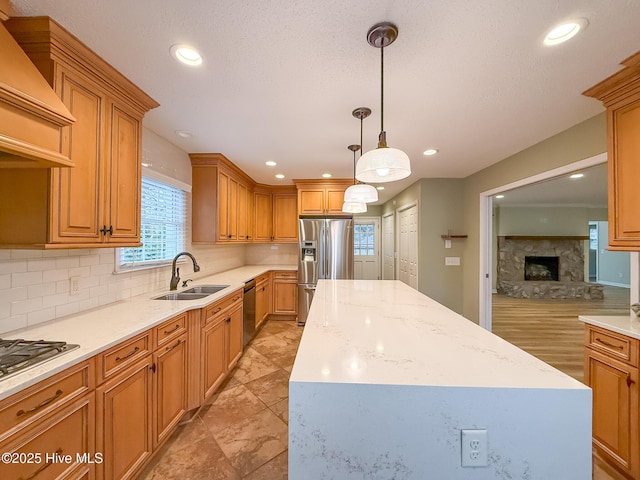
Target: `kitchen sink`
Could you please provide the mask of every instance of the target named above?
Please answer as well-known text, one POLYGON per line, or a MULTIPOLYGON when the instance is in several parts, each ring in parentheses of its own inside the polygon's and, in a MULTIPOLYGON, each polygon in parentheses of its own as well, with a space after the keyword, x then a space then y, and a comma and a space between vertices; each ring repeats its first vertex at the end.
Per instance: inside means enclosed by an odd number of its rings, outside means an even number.
POLYGON ((173 292, 152 298, 155 300, 190 300, 201 299, 211 294, 209 293, 199 293, 177 292, 173 292))
POLYGON ((228 285, 198 285, 183 291, 180 293, 191 294, 205 294, 209 295, 220 291, 230 286, 228 285))

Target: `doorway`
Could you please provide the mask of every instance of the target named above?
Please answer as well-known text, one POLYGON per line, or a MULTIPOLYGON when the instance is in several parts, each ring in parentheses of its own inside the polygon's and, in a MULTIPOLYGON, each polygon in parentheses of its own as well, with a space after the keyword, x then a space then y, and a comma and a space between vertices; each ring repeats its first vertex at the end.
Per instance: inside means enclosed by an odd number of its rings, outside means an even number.
POLYGON ((399 224, 399 247, 398 251, 399 263, 399 272, 398 279, 415 289, 418 289, 418 247, 419 243, 418 234, 418 206, 415 204, 399 210, 398 220, 399 224))
POLYGON ((383 261, 382 278, 384 280, 395 280, 395 232, 394 225, 395 217, 393 212, 382 217, 382 257, 383 261))
POLYGON ((354 279, 380 280, 380 218, 376 217, 356 217, 354 220, 354 279))

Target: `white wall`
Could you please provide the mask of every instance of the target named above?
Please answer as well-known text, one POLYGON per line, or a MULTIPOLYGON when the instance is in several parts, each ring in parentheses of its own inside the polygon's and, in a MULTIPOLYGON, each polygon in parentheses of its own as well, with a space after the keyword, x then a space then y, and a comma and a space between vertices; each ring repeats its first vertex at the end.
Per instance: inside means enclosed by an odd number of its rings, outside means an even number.
MULTIPOLYGON (((542 207, 530 206, 500 206, 495 209, 498 218, 496 236, 519 235, 540 235, 589 236, 589 221, 598 220, 606 220, 608 210, 600 208, 547 206, 542 207)), ((495 201, 495 205, 500 201, 495 201)))
MULTIPOLYGON (((0 250, 0 333, 36 324, 156 290, 168 288, 171 274, 170 266, 118 274, 114 274, 114 249, 109 248, 40 251, 36 250, 0 250), (72 297, 69 293, 69 280, 71 276, 79 278, 80 292, 72 297)), ((188 154, 147 129, 143 129, 143 161, 152 163, 151 169, 190 184, 192 179, 188 154)), ((181 268, 184 278, 196 278, 245 265, 247 247, 243 245, 231 246, 192 246, 188 243, 187 248, 195 255, 202 270, 196 275, 192 273, 189 263, 181 268)))

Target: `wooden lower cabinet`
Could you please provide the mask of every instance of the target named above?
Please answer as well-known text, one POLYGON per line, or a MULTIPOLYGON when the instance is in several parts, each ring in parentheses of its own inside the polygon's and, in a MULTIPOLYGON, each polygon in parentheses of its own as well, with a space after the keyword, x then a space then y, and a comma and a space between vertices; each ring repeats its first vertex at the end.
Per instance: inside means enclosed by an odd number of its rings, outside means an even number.
POLYGON ((133 477, 150 456, 153 448, 152 435, 152 356, 149 355, 117 376, 107 381, 96 389, 98 418, 97 444, 98 450, 104 454, 104 462, 98 470, 98 478, 106 480, 128 479, 133 477))
POLYGON ((155 373, 153 377, 153 391, 154 395, 153 408, 154 425, 153 434, 153 443, 154 449, 171 434, 186 411, 187 401, 187 383, 188 379, 187 360, 188 355, 186 338, 186 334, 178 338, 170 344, 157 350, 153 356, 152 371, 155 367, 155 373))
POLYGON ((298 303, 297 298, 298 294, 297 277, 297 272, 293 271, 277 271, 274 273, 273 292, 273 315, 297 315, 298 303))
POLYGON ((20 460, 10 464, 3 461, 0 465, 0 479, 57 479, 82 478, 93 479, 96 458, 95 431, 95 394, 92 392, 72 402, 68 405, 32 424, 32 426, 0 443, 0 452, 19 456, 20 460))
POLYGON ((264 274, 256 279, 256 327, 260 326, 271 312, 271 283, 269 274, 264 274))
MULTIPOLYGON (((585 380, 592 389, 593 401, 593 444, 598 452, 606 461, 632 478, 640 480, 640 426, 638 412, 640 405, 640 399, 638 387, 639 371, 637 367, 619 358, 624 356, 625 337, 603 331, 594 327, 587 327, 587 345, 592 345, 585 348, 585 380), (608 352, 612 347, 616 351, 608 352)), ((632 350, 637 350, 637 341, 626 337, 630 342, 632 350)), ((629 357, 637 361, 637 356, 633 354, 629 357)))
POLYGON ((206 399, 214 392, 229 372, 235 365, 242 354, 243 346, 242 342, 243 328, 243 311, 241 302, 235 302, 230 308, 222 310, 209 320, 209 325, 205 324, 202 337, 202 381, 203 387, 202 398, 206 399))

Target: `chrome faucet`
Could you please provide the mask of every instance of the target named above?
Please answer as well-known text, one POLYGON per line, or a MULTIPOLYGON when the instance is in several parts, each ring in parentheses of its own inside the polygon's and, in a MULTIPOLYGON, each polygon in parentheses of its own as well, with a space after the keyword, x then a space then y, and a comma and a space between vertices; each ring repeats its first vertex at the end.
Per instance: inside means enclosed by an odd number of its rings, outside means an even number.
POLYGON ((195 258, 191 253, 187 252, 181 252, 176 255, 173 260, 172 265, 172 274, 170 282, 170 290, 176 290, 180 280, 179 273, 179 268, 176 267, 176 263, 179 257, 185 255, 191 258, 193 265, 193 271, 197 273, 200 269, 195 258))

